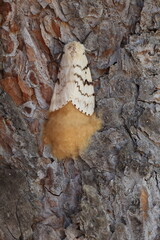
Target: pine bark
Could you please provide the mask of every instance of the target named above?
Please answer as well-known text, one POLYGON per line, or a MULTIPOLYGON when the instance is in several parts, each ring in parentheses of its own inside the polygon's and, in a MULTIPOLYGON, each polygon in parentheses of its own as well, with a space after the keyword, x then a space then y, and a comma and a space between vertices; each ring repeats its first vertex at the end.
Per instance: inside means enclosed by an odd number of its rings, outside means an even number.
POLYGON ((159 222, 160 208, 160 122, 160 66, 159 62, 160 52, 160 0, 87 0, 78 1, 74 0, 0 0, 1 65, 0 98, 0 240, 77 240, 160 240, 160 226, 159 222), (57 75, 60 58, 64 45, 71 41, 79 41, 85 45, 95 87, 96 97, 96 111, 103 121, 103 128, 93 136, 90 146, 77 160, 57 161, 51 153, 49 148, 42 144, 42 136, 43 124, 46 118, 57 75))

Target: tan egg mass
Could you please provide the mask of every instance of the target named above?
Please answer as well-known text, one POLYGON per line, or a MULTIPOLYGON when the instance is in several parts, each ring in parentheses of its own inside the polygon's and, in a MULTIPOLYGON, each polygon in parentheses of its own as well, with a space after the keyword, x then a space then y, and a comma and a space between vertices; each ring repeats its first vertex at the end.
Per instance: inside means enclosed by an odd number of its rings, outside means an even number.
POLYGON ((101 128, 101 120, 96 117, 95 113, 90 116, 85 114, 81 112, 70 102, 63 107, 53 112, 49 112, 48 120, 44 123, 43 138, 44 144, 48 144, 51 146, 52 152, 55 157, 60 160, 70 158, 77 158, 79 154, 83 152, 89 144, 91 136, 98 130, 101 128))

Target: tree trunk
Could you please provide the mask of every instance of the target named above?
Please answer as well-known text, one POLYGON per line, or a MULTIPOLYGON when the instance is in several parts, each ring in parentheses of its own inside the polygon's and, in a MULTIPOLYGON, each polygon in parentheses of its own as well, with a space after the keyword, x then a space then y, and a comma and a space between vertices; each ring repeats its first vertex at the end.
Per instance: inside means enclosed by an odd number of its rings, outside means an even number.
POLYGON ((0 240, 62 240, 160 240, 160 226, 159 222, 160 210, 160 166, 159 162, 160 150, 160 54, 160 0, 87 0, 4 0, 0 0, 1 44, 2 62, 1 66, 0 95, 0 228, 0 240), (71 41, 79 41, 85 45, 95 87, 96 97, 96 111, 103 121, 103 127, 93 137, 87 150, 76 160, 59 161, 52 156, 49 148, 42 144, 42 132, 57 75, 60 58, 64 45, 71 41))

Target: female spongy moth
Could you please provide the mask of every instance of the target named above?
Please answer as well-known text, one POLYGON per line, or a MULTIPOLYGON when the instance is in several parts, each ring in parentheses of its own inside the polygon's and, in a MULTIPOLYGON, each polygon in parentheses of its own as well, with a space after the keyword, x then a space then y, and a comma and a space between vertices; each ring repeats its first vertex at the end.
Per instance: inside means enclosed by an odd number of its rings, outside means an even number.
POLYGON ((58 75, 58 79, 55 85, 54 91, 50 107, 50 111, 54 111, 59 109, 63 106, 68 102, 71 101, 74 106, 79 110, 87 115, 92 115, 94 111, 95 103, 94 91, 92 79, 90 70, 88 66, 88 62, 85 53, 85 48, 81 43, 77 42, 72 42, 65 45, 64 50, 64 54, 62 58, 58 75))
POLYGON ((76 158, 80 153, 84 151, 88 144, 91 136, 101 127, 101 120, 97 118, 94 112, 95 102, 94 89, 90 70, 88 66, 88 62, 85 53, 85 47, 81 43, 73 41, 65 45, 64 49, 64 53, 61 61, 57 80, 54 89, 49 110, 49 114, 48 119, 44 125, 44 129, 43 134, 44 143, 50 145, 52 149, 53 155, 59 159, 71 158, 76 158))

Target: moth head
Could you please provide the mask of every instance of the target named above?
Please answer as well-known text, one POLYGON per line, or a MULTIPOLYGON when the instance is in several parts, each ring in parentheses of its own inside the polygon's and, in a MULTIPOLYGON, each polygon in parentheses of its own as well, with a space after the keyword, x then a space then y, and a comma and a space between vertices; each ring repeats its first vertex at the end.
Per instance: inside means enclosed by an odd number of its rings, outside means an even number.
POLYGON ((73 58, 84 55, 85 53, 85 49, 84 45, 79 42, 75 41, 71 42, 65 45, 64 49, 64 53, 67 55, 71 56, 73 58))

